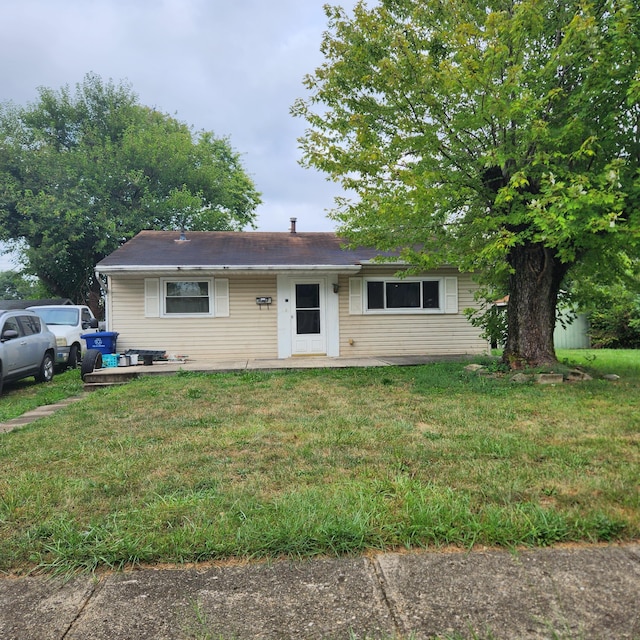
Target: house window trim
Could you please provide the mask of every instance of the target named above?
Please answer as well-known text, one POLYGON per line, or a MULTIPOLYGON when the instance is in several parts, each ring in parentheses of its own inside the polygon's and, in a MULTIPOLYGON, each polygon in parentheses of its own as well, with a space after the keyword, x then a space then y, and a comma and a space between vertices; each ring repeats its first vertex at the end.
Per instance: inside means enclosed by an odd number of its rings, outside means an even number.
POLYGON ((438 315, 446 314, 445 305, 445 277, 433 276, 435 277, 412 277, 404 278, 382 277, 367 277, 363 279, 362 291, 363 303, 363 312, 367 315, 438 315), (385 299, 386 306, 386 283, 398 283, 413 282, 420 283, 420 295, 422 300, 423 291, 422 282, 438 282, 438 298, 439 306, 435 308, 412 307, 396 308, 369 309, 368 290, 368 282, 380 282, 384 283, 385 299))
POLYGON ((165 318, 206 318, 215 317, 215 287, 214 278, 206 277, 171 277, 169 278, 160 278, 160 317, 165 318), (173 282, 207 282, 208 286, 208 292, 207 297, 209 301, 209 311, 204 313, 200 312, 188 313, 171 313, 166 311, 167 291, 166 285, 173 282))

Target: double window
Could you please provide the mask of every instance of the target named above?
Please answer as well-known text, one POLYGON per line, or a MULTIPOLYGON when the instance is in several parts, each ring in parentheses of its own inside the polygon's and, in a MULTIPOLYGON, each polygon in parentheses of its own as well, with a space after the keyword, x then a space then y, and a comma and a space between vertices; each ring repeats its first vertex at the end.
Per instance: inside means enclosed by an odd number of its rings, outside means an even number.
POLYGON ((188 317, 229 317, 229 281, 225 278, 209 278, 201 277, 192 279, 168 278, 147 278, 144 282, 144 299, 145 317, 163 317, 167 318, 188 317))
POLYGON ((366 280, 366 312, 425 312, 440 313, 444 311, 443 306, 441 289, 443 280, 439 278, 430 278, 428 279, 391 279, 387 280, 381 279, 372 279, 366 280))
POLYGON ((164 311, 166 315, 210 315, 212 307, 210 296, 212 287, 210 280, 189 281, 185 280, 180 281, 168 280, 163 281, 164 289, 164 311))

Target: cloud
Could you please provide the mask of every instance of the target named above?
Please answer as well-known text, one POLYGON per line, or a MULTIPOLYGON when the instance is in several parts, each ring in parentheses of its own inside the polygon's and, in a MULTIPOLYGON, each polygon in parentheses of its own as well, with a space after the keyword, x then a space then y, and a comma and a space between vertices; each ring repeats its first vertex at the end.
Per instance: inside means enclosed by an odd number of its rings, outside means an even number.
MULTIPOLYGON (((95 72, 105 80, 128 80, 142 103, 170 114, 198 130, 212 130, 216 135, 228 137, 263 195, 264 204, 259 208, 259 229, 287 231, 290 216, 298 217, 298 230, 332 230, 333 224, 326 218, 325 210, 331 207, 338 188, 319 173, 300 167, 297 139, 304 132, 304 122, 294 119, 288 111, 296 98, 304 96, 303 77, 321 64, 320 43, 326 24, 322 0, 234 0, 23 0, 3 6, 3 37, 0 41, 0 55, 4 62, 0 71, 0 100, 23 104, 37 100, 37 87, 43 86, 55 89, 80 82, 86 73, 95 72)), ((339 3, 348 8, 355 4, 355 0, 339 3)))

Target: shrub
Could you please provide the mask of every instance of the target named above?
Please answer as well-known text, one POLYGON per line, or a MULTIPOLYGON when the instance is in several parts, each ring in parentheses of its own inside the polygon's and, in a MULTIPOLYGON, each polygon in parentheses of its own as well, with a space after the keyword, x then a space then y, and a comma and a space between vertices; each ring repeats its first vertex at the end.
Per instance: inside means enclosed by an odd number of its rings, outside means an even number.
POLYGON ((596 348, 640 348, 640 296, 623 295, 616 298, 612 295, 609 301, 609 305, 603 305, 590 313, 590 335, 592 346, 596 348))

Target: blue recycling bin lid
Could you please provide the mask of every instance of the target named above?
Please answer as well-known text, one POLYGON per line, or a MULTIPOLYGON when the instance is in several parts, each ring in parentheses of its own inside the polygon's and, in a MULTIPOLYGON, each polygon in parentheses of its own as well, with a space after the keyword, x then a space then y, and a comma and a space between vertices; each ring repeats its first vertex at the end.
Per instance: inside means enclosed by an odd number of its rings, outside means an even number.
POLYGON ((102 331, 104 332, 94 332, 83 334, 82 333, 80 337, 83 339, 100 337, 101 338, 112 338, 110 339, 116 338, 120 334, 117 332, 102 331))
POLYGON ((81 334, 81 338, 85 340, 88 349, 98 349, 103 355, 115 353, 118 333, 116 332, 95 332, 93 333, 81 334))

